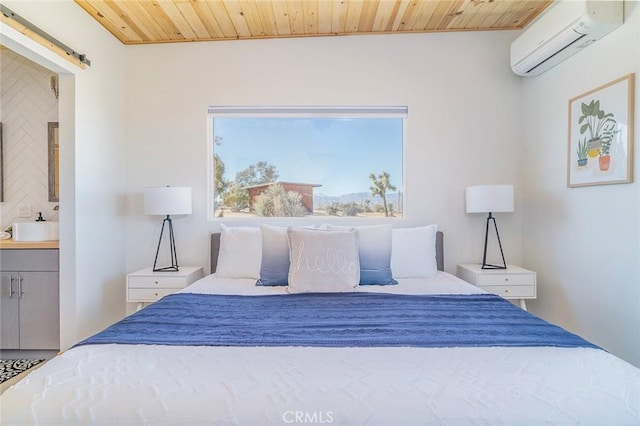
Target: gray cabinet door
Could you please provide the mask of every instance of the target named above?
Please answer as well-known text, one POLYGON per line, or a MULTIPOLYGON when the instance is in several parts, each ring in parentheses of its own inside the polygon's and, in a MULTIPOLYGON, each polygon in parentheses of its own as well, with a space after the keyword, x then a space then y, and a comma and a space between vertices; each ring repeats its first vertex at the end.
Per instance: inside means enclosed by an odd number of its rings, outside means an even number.
POLYGON ((0 275, 0 348, 5 349, 19 349, 19 298, 17 285, 18 273, 2 272, 0 275))
POLYGON ((20 300, 20 349, 58 349, 59 345, 59 280, 57 272, 20 272, 22 294, 20 300))

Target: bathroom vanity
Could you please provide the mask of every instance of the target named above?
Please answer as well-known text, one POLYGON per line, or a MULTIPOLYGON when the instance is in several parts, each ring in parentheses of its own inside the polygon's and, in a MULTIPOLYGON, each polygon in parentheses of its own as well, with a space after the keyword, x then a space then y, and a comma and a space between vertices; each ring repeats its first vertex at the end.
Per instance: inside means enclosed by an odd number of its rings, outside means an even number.
POLYGON ((27 243, 9 241, 0 242, 0 349, 40 350, 59 349, 59 253, 57 242, 27 243))

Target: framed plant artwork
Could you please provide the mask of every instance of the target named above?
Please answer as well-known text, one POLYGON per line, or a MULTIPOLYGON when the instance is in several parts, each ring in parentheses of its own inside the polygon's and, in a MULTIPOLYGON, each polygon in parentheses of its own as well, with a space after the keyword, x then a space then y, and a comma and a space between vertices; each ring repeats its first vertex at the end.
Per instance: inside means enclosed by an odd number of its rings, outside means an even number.
POLYGON ((634 104, 634 74, 629 74, 569 100, 569 121, 567 186, 574 187, 609 184, 629 183, 633 181, 634 104))

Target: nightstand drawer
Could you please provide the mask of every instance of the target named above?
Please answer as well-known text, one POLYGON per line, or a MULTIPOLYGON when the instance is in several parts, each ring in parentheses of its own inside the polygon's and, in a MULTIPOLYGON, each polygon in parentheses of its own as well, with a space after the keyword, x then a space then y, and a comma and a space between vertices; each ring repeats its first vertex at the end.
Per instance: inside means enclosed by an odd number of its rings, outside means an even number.
POLYGON ((175 292, 186 287, 197 280, 203 277, 203 268, 195 266, 184 266, 178 271, 154 271, 149 267, 140 270, 127 275, 126 286, 127 284, 126 302, 138 302, 137 310, 141 309, 144 303, 154 302, 167 295, 175 292))
POLYGON ((469 283, 481 288, 490 293, 496 294, 506 299, 519 299, 521 308, 526 310, 526 306, 525 299, 535 299, 537 296, 537 280, 535 272, 513 265, 507 265, 507 269, 499 270, 483 270, 480 264, 460 264, 457 270, 458 276, 469 283))
POLYGON ((535 285, 535 279, 533 274, 488 274, 484 274, 478 275, 478 286, 482 287, 489 286, 497 286, 501 285, 508 286, 531 286, 535 285))
POLYGON ((185 277, 176 277, 142 276, 128 276, 128 288, 169 288, 180 289, 186 287, 187 283, 185 277))
POLYGON ((499 295, 505 298, 536 298, 536 289, 534 285, 503 285, 505 286, 498 285, 494 285, 484 286, 479 286, 485 291, 499 295))
POLYGON ((177 290, 173 289, 162 288, 154 289, 144 289, 130 288, 128 291, 128 300, 138 302, 156 301, 158 300, 166 295, 174 293, 177 290))

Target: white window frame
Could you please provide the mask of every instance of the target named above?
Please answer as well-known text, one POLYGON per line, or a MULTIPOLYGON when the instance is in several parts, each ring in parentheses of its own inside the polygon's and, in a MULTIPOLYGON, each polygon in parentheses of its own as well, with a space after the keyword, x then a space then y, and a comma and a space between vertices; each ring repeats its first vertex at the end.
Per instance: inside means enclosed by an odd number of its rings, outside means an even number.
MULTIPOLYGON (((402 193, 406 194, 406 166, 405 162, 406 132, 406 123, 408 115, 408 106, 348 106, 344 107, 326 106, 209 106, 207 112, 207 221, 219 221, 215 216, 214 207, 214 194, 213 180, 215 175, 214 166, 214 136, 213 122, 216 117, 254 117, 258 116, 267 118, 271 117, 288 118, 319 118, 323 117, 332 118, 402 118, 403 127, 402 154, 402 193)), ((406 197, 402 196, 402 218, 406 218, 406 197)), ((245 220, 266 219, 261 217, 241 219, 245 220)), ((223 218, 226 220, 238 218, 223 218)), ((306 217, 313 219, 313 215, 306 217)), ((290 219, 300 219, 298 218, 286 218, 290 219)))

